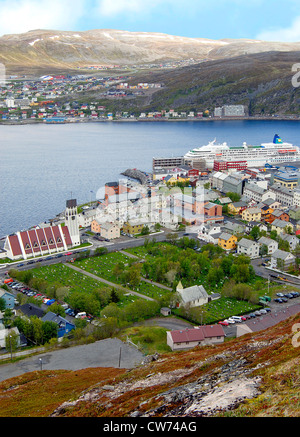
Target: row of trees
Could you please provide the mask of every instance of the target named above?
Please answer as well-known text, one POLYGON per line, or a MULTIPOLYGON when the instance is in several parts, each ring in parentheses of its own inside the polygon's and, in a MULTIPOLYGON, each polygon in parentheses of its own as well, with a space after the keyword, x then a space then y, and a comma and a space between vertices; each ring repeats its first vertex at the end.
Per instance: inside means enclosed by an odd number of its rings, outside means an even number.
MULTIPOLYGON (((167 244, 163 245, 148 244, 147 248, 147 252, 154 256, 146 259, 142 266, 142 273, 145 277, 172 287, 174 291, 180 279, 185 287, 204 282, 212 288, 231 277, 237 283, 246 283, 254 279, 255 273, 248 257, 244 255, 234 256, 231 254, 224 256, 223 249, 212 244, 204 245, 199 253, 189 247, 180 250, 178 247, 182 247, 186 240, 182 240, 174 245, 167 244)), ((187 239, 190 246, 191 240, 187 239)))

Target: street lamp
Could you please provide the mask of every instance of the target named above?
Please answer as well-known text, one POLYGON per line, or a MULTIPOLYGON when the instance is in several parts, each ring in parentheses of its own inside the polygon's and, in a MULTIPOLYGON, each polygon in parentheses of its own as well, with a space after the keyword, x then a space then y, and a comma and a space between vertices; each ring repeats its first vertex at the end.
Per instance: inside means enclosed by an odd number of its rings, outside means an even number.
POLYGON ((12 362, 12 340, 11 342, 12 337, 13 336, 9 335, 10 345, 11 359, 12 362))

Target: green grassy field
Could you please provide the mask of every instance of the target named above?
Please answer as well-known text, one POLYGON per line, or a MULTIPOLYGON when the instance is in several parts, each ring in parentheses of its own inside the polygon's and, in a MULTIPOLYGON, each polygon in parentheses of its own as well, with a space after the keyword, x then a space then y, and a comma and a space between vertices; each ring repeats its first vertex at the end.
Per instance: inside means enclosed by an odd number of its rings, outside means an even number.
MULTIPOLYGON (((66 265, 62 264, 52 264, 54 265, 45 266, 38 268, 32 269, 33 276, 39 278, 44 279, 49 285, 60 284, 63 286, 68 287, 70 293, 75 292, 91 293, 94 290, 107 288, 107 285, 88 276, 82 273, 74 271, 66 265)), ((124 306, 128 303, 130 303, 136 299, 136 296, 127 294, 119 291, 120 301, 117 305, 121 307, 124 306)))
POLYGON ((158 299, 164 296, 168 291, 154 284, 148 283, 142 280, 140 282, 137 286, 133 288, 128 284, 122 283, 122 279, 115 274, 113 270, 116 264, 123 263, 125 268, 135 261, 134 259, 129 257, 122 253, 118 252, 111 253, 78 261, 75 261, 74 265, 82 269, 95 275, 105 279, 115 284, 122 285, 127 288, 131 289, 144 295, 156 299, 158 299))

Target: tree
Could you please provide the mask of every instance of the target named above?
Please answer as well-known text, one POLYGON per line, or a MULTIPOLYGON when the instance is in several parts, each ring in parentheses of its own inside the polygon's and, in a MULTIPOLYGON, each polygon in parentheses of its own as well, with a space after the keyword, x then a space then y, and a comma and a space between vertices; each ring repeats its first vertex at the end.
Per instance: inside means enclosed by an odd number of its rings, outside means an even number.
POLYGON ((46 321, 42 323, 43 337, 43 344, 47 343, 53 338, 57 338, 58 332, 58 327, 56 323, 50 321, 46 321))
POLYGON ((30 321, 32 325, 32 331, 33 339, 36 344, 42 344, 43 342, 43 326, 42 328, 43 323, 42 320, 37 317, 38 316, 34 316, 30 318, 30 321))
POLYGON ((207 276, 207 280, 210 284, 211 285, 215 285, 219 283, 224 279, 224 273, 221 267, 211 267, 209 271, 207 276))
POLYGON ((112 303, 118 303, 120 300, 120 298, 118 294, 114 288, 112 288, 111 292, 110 299, 112 303))
POLYGON ((260 235, 260 231, 258 226, 255 226, 251 229, 250 234, 256 241, 258 239, 260 235))
POLYGON ((267 245, 263 244, 262 245, 260 248, 260 255, 263 257, 267 255, 268 253, 268 249, 267 245))
POLYGON ((146 226, 143 226, 143 228, 141 232, 141 235, 149 235, 150 231, 148 225, 144 225, 146 226))
POLYGON ((4 311, 6 306, 6 304, 4 298, 1 297, 0 300, 0 311, 4 311))
POLYGON ((130 283, 128 284, 133 287, 137 287, 139 284, 141 280, 141 265, 136 264, 132 266, 125 272, 125 279, 126 283, 130 283))
POLYGON ((240 201, 241 197, 238 193, 232 192, 228 192, 227 191, 226 196, 230 198, 232 202, 236 202, 240 201))
POLYGON ((277 269, 283 271, 285 266, 285 263, 283 259, 279 258, 277 258, 277 269))
POLYGON ((51 307, 48 308, 47 312, 51 311, 52 312, 56 314, 62 316, 60 317, 65 317, 65 311, 63 307, 59 304, 56 302, 52 304, 51 307))
POLYGON ((105 307, 101 312, 101 318, 107 319, 108 318, 113 318, 117 320, 123 320, 124 318, 124 313, 122 309, 118 307, 116 303, 111 303, 105 307))
POLYGON ((108 253, 108 249, 104 247, 99 247, 97 248, 96 248, 94 253, 96 257, 97 256, 100 256, 108 253))
POLYGON ((14 330, 10 330, 8 334, 5 338, 5 347, 7 351, 13 352, 17 350, 19 342, 19 337, 17 333, 14 330))
POLYGON ((156 232, 159 232, 161 229, 161 224, 159 223, 155 223, 155 224, 154 228, 156 232))

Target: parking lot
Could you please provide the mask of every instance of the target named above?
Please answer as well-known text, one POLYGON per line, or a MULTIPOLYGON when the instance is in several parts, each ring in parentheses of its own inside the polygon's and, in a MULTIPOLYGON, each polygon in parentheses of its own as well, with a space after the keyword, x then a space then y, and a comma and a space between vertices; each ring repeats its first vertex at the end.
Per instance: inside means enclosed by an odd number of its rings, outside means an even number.
POLYGON ((300 292, 295 291, 294 296, 290 295, 288 298, 287 295, 291 293, 278 293, 270 302, 266 302, 265 306, 262 310, 258 310, 246 315, 239 320, 238 319, 234 320, 234 318, 227 324, 222 324, 225 333, 227 337, 236 337, 236 323, 245 323, 249 320, 253 320, 258 319, 263 316, 268 314, 272 314, 286 310, 290 306, 300 303, 300 292))

